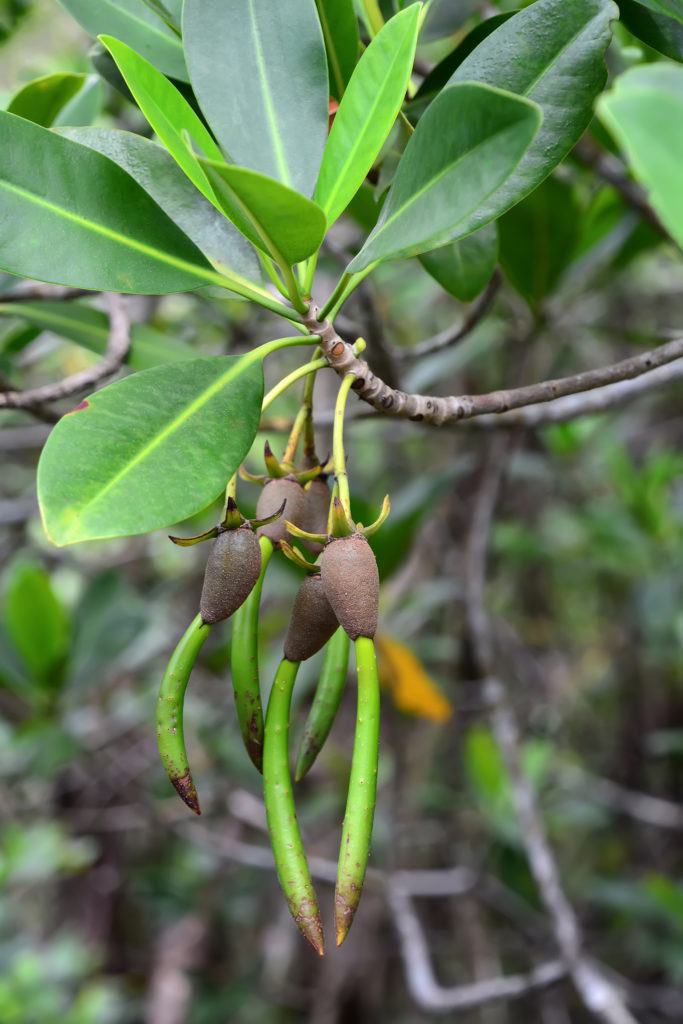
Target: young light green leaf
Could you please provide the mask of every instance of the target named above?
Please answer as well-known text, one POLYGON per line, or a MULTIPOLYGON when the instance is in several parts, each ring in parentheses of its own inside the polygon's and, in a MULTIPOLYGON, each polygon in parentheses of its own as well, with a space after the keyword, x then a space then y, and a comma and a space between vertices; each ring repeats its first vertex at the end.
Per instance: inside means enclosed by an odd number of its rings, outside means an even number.
MULTIPOLYGON (((106 350, 109 334, 108 318, 100 311, 78 302, 41 301, 18 303, 0 303, 0 316, 21 317, 29 323, 43 330, 48 330, 102 356, 106 350)), ((196 351, 187 344, 144 324, 132 324, 131 329, 131 346, 125 362, 136 371, 175 361, 196 358, 196 351)))
MULTIPOLYGON (((542 120, 541 111, 535 104, 514 95, 476 83, 461 83, 448 87, 434 100, 421 119, 404 153, 377 225, 347 269, 348 273, 360 271, 370 264, 422 253, 464 236, 472 230, 466 226, 473 211, 481 207, 513 171, 537 132, 542 120)), ((493 206, 491 220, 499 212, 493 206)))
POLYGON ((358 25, 352 0, 315 0, 324 39, 328 66, 329 88, 330 93, 335 99, 340 100, 356 65, 359 47, 359 38, 358 25))
POLYGON ((200 163, 226 215, 252 243, 278 262, 282 258, 291 266, 303 260, 318 250, 326 230, 325 214, 315 203, 276 180, 253 170, 201 159, 200 163))
POLYGON ((681 168, 683 164, 683 134, 671 127, 683 124, 683 67, 658 63, 634 68, 616 79, 614 88, 599 99, 597 109, 600 117, 624 151, 635 174, 648 189, 651 203, 676 242, 683 248, 683 190, 681 186, 681 168))
POLYGON ((537 0, 497 28, 457 68, 449 82, 479 81, 528 98, 541 106, 544 118, 541 129, 516 170, 488 200, 472 212, 464 225, 468 233, 504 212, 535 188, 564 157, 581 135, 592 118, 594 100, 606 81, 604 54, 611 37, 610 22, 618 17, 618 7, 610 0, 537 0))
POLYGON ((86 80, 85 74, 63 73, 55 73, 43 76, 28 83, 13 96, 7 107, 7 111, 46 127, 51 127, 59 113, 66 105, 82 88, 86 80))
POLYGON ((21 558, 9 567, 4 598, 4 618, 8 633, 13 645, 32 677, 41 683, 58 684, 69 644, 69 621, 52 588, 49 577, 41 566, 21 558))
POLYGON ((498 256, 498 231, 495 223, 490 223, 472 234, 449 244, 419 256, 420 262, 428 273, 452 296, 462 302, 472 301, 484 288, 493 274, 498 256))
POLYGON ((197 99, 218 140, 236 163, 263 172, 307 196, 312 196, 327 135, 328 123, 328 92, 325 48, 314 0, 185 0, 183 11, 183 35, 188 67, 197 99))
POLYGON ((217 206, 213 192, 184 139, 183 132, 187 133, 203 154, 210 159, 223 163, 223 154, 197 115, 173 84, 150 63, 125 44, 109 36, 101 36, 100 40, 109 50, 141 110, 158 136, 182 169, 201 193, 217 206))
POLYGON ((38 466, 38 495, 46 533, 59 546, 85 540, 136 534, 166 526, 199 512, 217 496, 250 449, 258 427, 263 391, 263 371, 260 357, 252 353, 245 356, 204 358, 158 367, 124 378, 95 393, 58 422, 47 441, 38 466))
POLYGON ((65 129, 62 134, 107 156, 129 173, 164 210, 220 271, 235 271, 245 278, 260 284, 262 280, 261 267, 253 247, 222 213, 207 201, 193 185, 167 151, 149 140, 125 131, 114 129, 65 129))
POLYGON ((0 151, 0 188, 4 223, 0 243, 0 267, 12 273, 54 283, 97 290, 158 294, 187 290, 211 282, 215 275, 201 252, 128 174, 102 155, 14 115, 0 111, 0 132, 4 141, 0 151))
POLYGON ((400 109, 412 69, 419 25, 421 4, 413 4, 389 20, 368 46, 351 77, 335 117, 325 150, 314 197, 327 215, 328 224, 332 224, 348 204, 364 180, 392 127, 400 109))
POLYGON ((150 61, 165 74, 180 81, 189 81, 181 41, 177 34, 153 11, 141 0, 58 0, 61 4, 94 39, 101 34, 111 35, 128 44, 150 61))

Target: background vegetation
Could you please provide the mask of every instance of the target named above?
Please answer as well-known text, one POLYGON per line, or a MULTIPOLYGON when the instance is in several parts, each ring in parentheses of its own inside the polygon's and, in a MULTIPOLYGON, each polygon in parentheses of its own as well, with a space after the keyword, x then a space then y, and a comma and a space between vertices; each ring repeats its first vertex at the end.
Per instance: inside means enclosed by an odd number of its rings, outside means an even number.
MULTIPOLYGON (((618 409, 536 429, 456 425, 440 429, 376 417, 354 402, 349 437, 354 510, 392 493, 392 515, 374 544, 382 578, 383 714, 379 796, 369 880, 347 945, 319 962, 294 929, 274 874, 258 783, 239 741, 228 673, 230 628, 216 629, 205 646, 188 695, 185 727, 204 814, 193 821, 167 782, 155 748, 154 713, 158 683, 170 650, 197 607, 206 552, 170 545, 164 533, 55 550, 44 537, 34 496, 37 457, 50 428, 39 412, 3 411, 0 435, 0 557, 3 567, 0 619, 0 1022, 49 1024, 392 1021, 398 1024, 433 1018, 490 1024, 536 1021, 553 1024, 591 1019, 557 966, 555 983, 508 1001, 496 979, 552 962, 558 926, 574 927, 571 907, 543 908, 530 868, 519 804, 520 780, 503 760, 510 724, 519 723, 522 782, 536 798, 566 896, 580 924, 586 949, 643 1022, 683 1020, 683 771, 683 389, 673 381, 618 409), (462 1009, 427 986, 410 929, 417 920, 440 986, 462 986, 462 1009), (481 643, 490 644, 505 694, 480 683, 481 643), (486 555, 487 636, 477 634, 483 551, 486 555), (408 645, 429 678, 420 676, 391 638, 408 645)), ((683 315, 681 256, 628 183, 595 172, 593 138, 501 221, 500 274, 489 289, 490 309, 459 341, 413 360, 410 347, 456 325, 465 313, 414 260, 382 267, 344 309, 349 329, 368 338, 378 372, 410 391, 478 393, 616 362, 670 337, 683 315)), ((35 75, 55 70, 90 71, 89 41, 55 3, 0 4, 0 85, 9 95, 35 75)), ((184 296, 128 299, 132 318, 202 354, 239 353, 272 336, 272 318, 241 303, 184 296)), ((300 817, 325 905, 330 905, 355 713, 350 687, 327 746, 299 793, 300 817)), ((30 387, 89 366, 97 357, 62 336, 31 326, 4 307, 0 319, 0 369, 6 386, 30 387)), ((263 679, 272 678, 298 576, 281 561, 269 573, 262 621, 263 679)), ((96 123, 142 128, 138 113, 109 86, 97 85, 96 123)), ((611 72, 656 55, 620 25, 607 58, 611 72)), ((335 377, 317 384, 318 448, 327 450, 335 377)), ((276 449, 296 407, 294 396, 277 404, 266 435, 276 449)), ((295 697, 300 728, 316 679, 317 658, 303 667, 295 697)), ((353 250, 360 236, 350 220, 338 225, 335 246, 353 250)), ((456 41, 486 15, 512 5, 475 4, 456 41)), ((267 366, 274 382, 293 361, 286 353, 267 366)), ((196 534, 216 522, 215 507, 191 523, 196 534)), ((338 273, 334 245, 325 254, 330 289, 338 273)), ((3 274, 0 287, 9 293, 17 282, 3 274)))

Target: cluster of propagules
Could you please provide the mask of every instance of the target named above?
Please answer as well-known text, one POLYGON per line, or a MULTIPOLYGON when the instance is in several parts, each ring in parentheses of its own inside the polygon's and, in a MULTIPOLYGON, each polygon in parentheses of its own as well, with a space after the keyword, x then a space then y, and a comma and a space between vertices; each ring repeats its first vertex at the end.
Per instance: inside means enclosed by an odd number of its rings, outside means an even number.
POLYGON ((326 647, 320 678, 296 758, 296 782, 307 773, 325 742, 341 699, 352 640, 355 646, 358 677, 358 711, 346 811, 343 826, 335 900, 336 944, 341 944, 350 927, 359 900, 367 863, 375 804, 379 731, 379 693, 373 640, 377 627, 379 591, 378 567, 366 536, 377 530, 390 510, 386 499, 378 521, 368 528, 351 520, 343 450, 337 436, 333 464, 336 486, 330 491, 326 469, 308 454, 309 467, 297 470, 290 460, 279 463, 266 443, 266 475, 257 478, 241 470, 242 477, 263 484, 253 521, 243 519, 234 498, 236 479, 229 481, 223 519, 219 525, 197 537, 171 539, 182 546, 213 539, 205 573, 199 612, 178 644, 164 675, 158 699, 157 732, 160 754, 169 778, 188 807, 198 815, 201 809, 186 755, 183 732, 183 702, 192 667, 212 626, 232 617, 231 672, 237 714, 244 745, 255 767, 262 773, 268 826, 279 879, 297 926, 321 956, 324 944, 318 905, 297 820, 289 764, 288 734, 292 692, 300 663, 326 647), (261 705, 258 654, 259 607, 264 576, 273 553, 278 550, 306 573, 294 600, 282 658, 273 684, 264 723, 261 705), (294 544, 298 540, 307 548, 308 556, 294 544))

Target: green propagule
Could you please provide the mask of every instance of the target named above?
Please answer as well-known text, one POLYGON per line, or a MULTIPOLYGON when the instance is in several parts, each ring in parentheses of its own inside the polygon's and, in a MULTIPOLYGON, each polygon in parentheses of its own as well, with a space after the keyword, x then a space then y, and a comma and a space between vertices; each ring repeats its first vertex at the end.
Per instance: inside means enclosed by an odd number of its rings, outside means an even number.
MULTIPOLYGON (((200 602, 200 610, 176 648, 163 678, 158 701, 157 732, 162 762, 174 787, 192 812, 202 813, 184 745, 183 701, 192 667, 212 626, 234 615, 230 662, 237 715, 244 744, 255 767, 262 772, 268 826, 280 882, 297 925, 317 952, 324 953, 322 924, 297 820, 289 764, 289 730, 292 693, 300 663, 327 646, 322 672, 298 757, 296 779, 301 779, 316 758, 332 726, 345 682, 350 640, 355 642, 358 678, 358 710, 348 798, 343 827, 335 899, 335 931, 338 945, 345 939, 358 905, 368 858, 375 802, 379 735, 379 687, 372 639, 377 627, 379 580, 376 563, 366 537, 380 526, 389 511, 387 498, 378 521, 369 528, 352 522, 343 438, 344 409, 354 375, 343 378, 336 403, 331 466, 322 466, 315 456, 311 427, 311 388, 320 359, 311 360, 301 405, 304 414, 296 417, 281 463, 275 457, 266 441, 264 456, 266 473, 260 478, 241 470, 242 477, 263 485, 254 520, 244 520, 235 501, 236 477, 228 483, 222 523, 197 537, 170 539, 184 546, 212 539, 200 602), (271 556, 278 549, 306 573, 295 599, 284 645, 284 656, 273 683, 264 726, 260 694, 258 627, 262 585, 271 556), (293 460, 303 437, 305 467, 297 470, 293 460), (336 484, 332 492, 324 479, 331 470, 336 484), (310 556, 292 544, 295 539, 302 541, 310 556)), ((263 401, 264 410, 282 389, 279 384, 263 401)))
MULTIPOLYGON (((487 251, 480 291, 494 270, 498 245, 494 223, 541 184, 585 131, 606 78, 604 55, 617 9, 611 0, 538 0, 481 33, 479 44, 417 82, 416 48, 429 5, 412 2, 387 19, 375 0, 339 1, 344 17, 330 19, 325 0, 185 0, 182 5, 145 4, 145 18, 110 18, 114 4, 60 1, 98 41, 97 61, 103 75, 148 122, 143 134, 98 127, 69 127, 32 108, 30 88, 0 112, 0 195, 7 229, 0 233, 0 268, 18 276, 81 290, 161 296, 200 289, 204 304, 238 298, 282 319, 288 333, 242 355, 201 356, 167 336, 160 352, 134 326, 126 338, 116 295, 110 300, 110 347, 124 346, 130 374, 92 393, 53 427, 38 468, 38 496, 45 532, 56 545, 147 533, 190 519, 226 492, 222 515, 214 528, 176 544, 212 543, 198 611, 169 662, 160 690, 157 719, 160 755, 169 777, 190 810, 201 813, 183 737, 183 700, 192 668, 210 631, 232 616, 231 672, 238 720, 248 756, 263 776, 269 828, 279 877, 296 923, 319 953, 324 950, 320 917, 294 809, 288 743, 292 691, 299 663, 327 645, 320 681, 296 760, 296 780, 303 778, 326 740, 340 700, 352 640, 358 675, 358 711, 335 897, 336 939, 343 942, 355 914, 367 865, 377 785, 379 698, 374 648, 379 592, 378 567, 367 539, 388 516, 388 498, 372 527, 353 520, 343 440, 345 404, 351 388, 381 412, 439 424, 466 415, 460 400, 405 394, 380 381, 360 358, 362 338, 352 347, 335 331, 334 320, 355 288, 382 263, 439 253, 460 268, 466 260, 458 247, 474 236, 487 251), (267 567, 283 555, 305 572, 264 722, 260 694, 258 637, 261 598, 267 567), (301 403, 279 461, 266 443, 264 475, 241 474, 263 488, 254 519, 247 520, 237 507, 237 478, 261 428, 261 414, 292 385, 303 381, 301 403), (326 233, 348 211, 366 233, 326 301, 315 305, 317 263, 326 233), (335 411, 331 462, 318 460, 313 439, 312 394, 317 374, 330 366, 341 379, 335 411), (308 358, 264 395, 263 362, 270 354, 308 345, 308 358), (400 127, 399 158, 374 200, 369 182, 384 152, 398 152, 389 135, 400 127), (531 37, 540 50, 532 62, 508 59, 531 37), (579 67, 569 109, 566 103, 567 66, 579 67)), ((62 307, 78 325, 74 340, 83 339, 89 307, 66 300, 62 307)), ((609 126, 620 115, 609 98, 603 114, 609 126)), ((25 302, 24 316, 44 315, 25 302)))

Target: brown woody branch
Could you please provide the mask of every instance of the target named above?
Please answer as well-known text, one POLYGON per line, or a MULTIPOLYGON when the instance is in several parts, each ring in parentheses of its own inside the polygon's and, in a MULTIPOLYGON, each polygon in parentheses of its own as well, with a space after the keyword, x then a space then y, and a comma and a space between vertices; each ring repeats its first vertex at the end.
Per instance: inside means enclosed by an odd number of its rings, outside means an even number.
POLYGON ((317 307, 313 306, 304 321, 309 330, 320 337, 322 350, 334 370, 342 377, 350 373, 357 377, 352 386, 356 394, 375 409, 388 415, 439 425, 484 415, 505 413, 510 410, 547 402, 560 397, 584 392, 620 381, 632 379, 683 357, 683 338, 676 339, 652 350, 608 366, 565 377, 486 394, 440 397, 409 394, 392 388, 373 373, 366 361, 354 354, 352 346, 341 338, 329 321, 318 322, 317 307))
POLYGON ((0 293, 0 303, 19 303, 29 301, 66 301, 94 294, 91 290, 56 285, 38 282, 26 281, 6 293, 0 293))
POLYGON ((449 327, 421 343, 408 349, 396 349, 393 353, 394 359, 400 362, 410 361, 440 351, 457 343, 466 337, 481 321, 487 315, 503 281, 501 270, 497 267, 486 287, 479 297, 471 304, 460 324, 449 327))
POLYGON ((9 408, 33 410, 45 403, 60 400, 83 390, 88 389, 119 370, 130 350, 130 323, 121 295, 110 292, 107 296, 110 326, 107 348, 104 357, 95 365, 57 382, 25 391, 6 391, 0 393, 0 408, 9 408))

